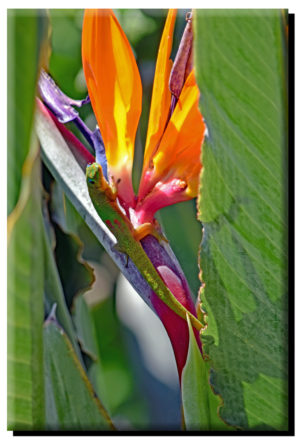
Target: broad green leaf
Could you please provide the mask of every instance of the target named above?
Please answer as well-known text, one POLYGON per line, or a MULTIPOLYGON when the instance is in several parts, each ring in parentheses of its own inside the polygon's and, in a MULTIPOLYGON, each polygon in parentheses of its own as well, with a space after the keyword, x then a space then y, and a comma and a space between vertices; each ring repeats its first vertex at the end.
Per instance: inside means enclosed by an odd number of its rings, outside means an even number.
POLYGON ((214 394, 209 384, 209 373, 210 365, 208 361, 204 361, 195 338, 194 333, 188 317, 189 333, 189 346, 187 360, 182 375, 182 399, 185 425, 187 430, 197 430, 201 431, 208 430, 227 430, 228 428, 222 420, 217 416, 218 409, 221 404, 221 400, 218 396, 214 394))
POLYGON ((287 392, 287 383, 285 383, 281 380, 261 373, 253 384, 243 382, 245 405, 249 424, 253 426, 263 423, 272 426, 283 426, 283 422, 286 426, 288 422, 287 416, 288 417, 287 409, 288 405, 287 392), (268 409, 266 412, 266 406, 268 409))
POLYGON ((57 324, 56 320, 52 317, 45 322, 44 329, 44 347, 45 377, 47 396, 47 428, 57 430, 112 430, 113 426, 109 417, 96 394, 84 370, 81 365, 69 339, 61 327, 57 324))
POLYGON ((7 64, 8 100, 7 102, 8 106, 8 131, 7 135, 8 143, 8 195, 7 200, 8 214, 12 211, 18 200, 22 178, 22 167, 27 155, 29 148, 33 121, 34 101, 38 68, 40 57, 41 44, 45 36, 45 31, 48 21, 43 10, 8 9, 8 17, 7 26, 8 58, 7 64))
POLYGON ((200 107, 207 124, 208 133, 202 151, 203 169, 201 179, 199 213, 204 229, 200 255, 201 278, 205 285, 200 296, 208 315, 208 329, 205 334, 212 336, 214 341, 207 349, 211 360, 212 369, 210 379, 214 389, 224 399, 224 405, 220 410, 221 417, 229 423, 244 429, 287 430, 287 424, 287 287, 287 249, 286 240, 287 226, 286 203, 287 199, 286 166, 287 156, 286 111, 286 36, 282 21, 282 12, 278 10, 200 10, 195 12, 195 27, 196 41, 195 54, 198 84, 201 92, 200 107))
POLYGON ((8 10, 8 211, 9 215, 8 224, 8 396, 8 429, 43 429, 45 413, 44 406, 43 366, 42 324, 44 315, 43 302, 43 279, 44 275, 43 252, 43 228, 41 207, 40 162, 36 137, 32 133, 35 87, 40 59, 46 57, 46 28, 48 23, 44 10, 8 10))
POLYGON ((45 414, 44 405, 43 365, 43 346, 42 327, 44 316, 43 300, 44 286, 43 282, 44 274, 43 251, 43 227, 41 207, 40 158, 38 154, 38 145, 35 138, 32 145, 24 166, 20 197, 16 207, 9 217, 8 222, 8 332, 8 428, 15 430, 35 430, 44 428, 44 418, 45 414))

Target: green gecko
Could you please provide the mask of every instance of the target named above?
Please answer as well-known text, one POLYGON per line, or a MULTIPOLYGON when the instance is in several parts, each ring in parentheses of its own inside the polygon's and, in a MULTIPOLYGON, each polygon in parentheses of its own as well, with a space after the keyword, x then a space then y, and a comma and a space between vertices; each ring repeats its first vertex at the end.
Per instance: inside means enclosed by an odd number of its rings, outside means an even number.
POLYGON ((96 210, 101 219, 117 239, 116 249, 126 254, 133 262, 137 267, 144 278, 153 290, 164 303, 177 314, 185 320, 188 313, 193 326, 199 331, 204 325, 193 315, 178 301, 167 287, 145 252, 139 240, 140 240, 150 233, 159 238, 154 229, 152 223, 146 223, 135 229, 127 216, 121 211, 116 200, 117 194, 108 183, 103 174, 101 166, 97 162, 87 166, 86 172, 86 176, 89 194, 96 210))

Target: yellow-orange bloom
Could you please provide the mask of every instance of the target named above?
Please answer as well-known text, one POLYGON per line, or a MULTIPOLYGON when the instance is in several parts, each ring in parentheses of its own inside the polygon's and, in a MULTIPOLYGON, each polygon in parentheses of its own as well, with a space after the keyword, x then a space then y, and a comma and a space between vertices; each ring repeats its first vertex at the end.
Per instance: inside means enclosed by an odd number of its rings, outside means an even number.
POLYGON ((112 10, 85 10, 82 35, 82 61, 89 94, 94 112, 105 144, 106 154, 111 173, 117 182, 122 177, 122 191, 131 188, 131 174, 134 150, 134 144, 136 131, 141 112, 142 100, 142 85, 137 65, 129 43, 112 10))
POLYGON ((151 107, 149 116, 147 136, 144 157, 144 164, 143 169, 147 168, 151 159, 158 147, 166 125, 170 108, 171 98, 171 93, 168 87, 169 80, 172 66, 172 62, 170 58, 172 48, 173 34, 176 16, 176 10, 171 9, 168 14, 165 25, 160 44, 157 58, 152 93, 151 107))
POLYGON ((171 109, 172 94, 169 89, 169 81, 172 65, 170 58, 176 10, 169 10, 159 48, 154 79, 143 167, 138 197, 134 197, 131 181, 131 175, 136 131, 141 111, 142 91, 140 76, 130 45, 112 10, 86 10, 84 18, 82 40, 82 55, 84 72, 92 105, 104 142, 110 173, 117 185, 119 198, 126 209, 135 208, 140 214, 140 222, 153 219, 153 213, 160 207, 197 196, 198 179, 201 168, 200 155, 205 129, 205 125, 198 107, 199 93, 193 70, 186 78, 175 108, 171 109), (147 211, 141 212, 142 207, 147 211))

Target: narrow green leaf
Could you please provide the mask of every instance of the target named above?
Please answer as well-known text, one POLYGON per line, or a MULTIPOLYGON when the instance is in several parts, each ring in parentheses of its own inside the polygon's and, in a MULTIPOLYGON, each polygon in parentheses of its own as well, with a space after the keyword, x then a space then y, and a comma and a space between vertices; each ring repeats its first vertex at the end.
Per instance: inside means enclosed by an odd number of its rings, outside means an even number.
POLYGON ((44 11, 40 10, 8 9, 7 31, 8 53, 7 69, 8 95, 8 117, 8 131, 7 135, 8 143, 8 176, 8 214, 12 211, 17 202, 19 196, 22 177, 22 167, 27 155, 29 149, 32 125, 33 121, 34 101, 38 68, 40 57, 41 44, 45 36, 45 32, 48 22, 44 11))
POLYGON ((39 63, 46 53, 40 50, 45 47, 46 30, 48 22, 43 10, 8 10, 8 134, 8 193, 7 200, 9 217, 8 224, 9 240, 8 245, 8 429, 40 429, 44 427, 44 405, 42 331, 43 311, 43 279, 44 275, 43 252, 43 228, 41 208, 40 163, 37 140, 32 131, 35 89, 39 63))
POLYGON ((201 293, 203 304, 208 313, 208 329, 206 333, 213 342, 205 348, 211 360, 211 382, 215 391, 222 396, 225 405, 220 410, 221 417, 229 423, 245 429, 287 429, 287 409, 284 403, 287 398, 287 287, 287 217, 286 213, 287 189, 286 166, 287 159, 286 108, 286 37, 280 10, 197 10, 195 14, 195 57, 198 83, 201 91, 200 106, 209 131, 203 147, 199 213, 204 229, 200 255, 201 277, 205 285, 201 293))
POLYGON ((43 251, 43 227, 41 207, 40 160, 38 153, 38 145, 35 138, 24 167, 20 198, 16 207, 9 217, 8 224, 8 346, 8 428, 15 430, 26 429, 35 430, 44 428, 44 415, 43 354, 42 326, 44 317, 43 298, 44 285, 43 280, 44 274, 43 251))
POLYGON ((47 428, 57 430, 112 430, 113 426, 107 413, 96 395, 90 382, 84 370, 81 365, 69 339, 57 322, 52 318, 47 320, 44 326, 44 349, 45 375, 47 394, 47 428))
POLYGON ((189 346, 187 360, 182 375, 182 399, 185 423, 187 430, 224 430, 228 429, 224 422, 217 416, 218 408, 221 404, 221 400, 218 396, 214 394, 209 384, 209 373, 210 365, 208 361, 204 361, 200 352, 189 318, 188 317, 189 333, 189 346))

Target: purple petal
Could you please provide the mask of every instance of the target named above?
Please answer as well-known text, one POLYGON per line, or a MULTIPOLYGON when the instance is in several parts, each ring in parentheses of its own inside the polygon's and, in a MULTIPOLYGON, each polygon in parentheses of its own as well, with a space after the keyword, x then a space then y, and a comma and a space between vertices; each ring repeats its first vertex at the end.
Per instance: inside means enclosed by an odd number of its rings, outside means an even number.
POLYGON ((66 123, 71 121, 77 118, 79 114, 72 106, 80 107, 85 104, 89 102, 89 96, 83 100, 75 100, 70 98, 63 93, 58 87, 50 76, 45 70, 41 69, 40 75, 38 83, 39 92, 42 100, 53 113, 61 123, 66 123))

